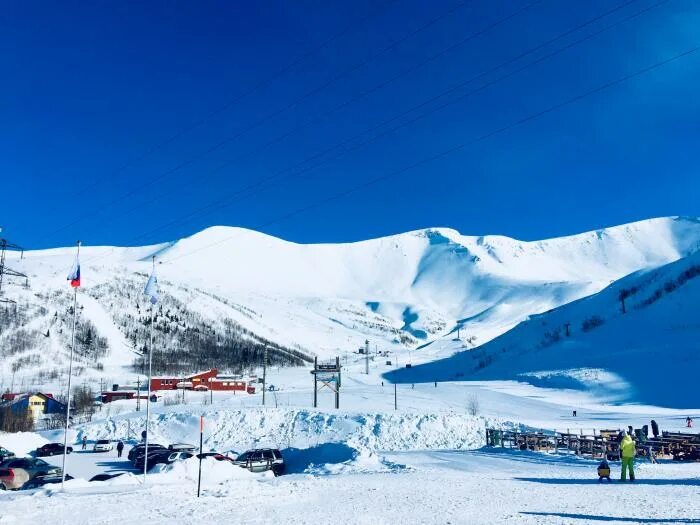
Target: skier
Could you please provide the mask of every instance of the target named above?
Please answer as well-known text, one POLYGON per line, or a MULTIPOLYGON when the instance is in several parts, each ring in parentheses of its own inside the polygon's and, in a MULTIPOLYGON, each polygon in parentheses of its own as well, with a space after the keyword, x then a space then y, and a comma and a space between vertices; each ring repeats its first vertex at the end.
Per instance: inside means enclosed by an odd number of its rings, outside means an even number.
POLYGON ((620 453, 622 465, 621 466, 621 481, 625 481, 627 477, 627 470, 629 469, 630 480, 631 482, 635 481, 634 469, 633 468, 634 459, 636 452, 636 446, 630 435, 625 431, 623 431, 623 438, 620 444, 620 453))
POLYGON ((688 428, 692 428, 693 420, 689 415, 686 419, 686 423, 688 428))
POLYGON ((86 449, 87 441, 87 437, 84 435, 82 439, 82 450, 84 450, 86 449))
POLYGON ((120 440, 117 444, 117 452, 118 458, 121 458, 124 447, 124 443, 120 440))
POLYGON ((577 417, 577 411, 575 410, 573 410, 573 417, 577 417))

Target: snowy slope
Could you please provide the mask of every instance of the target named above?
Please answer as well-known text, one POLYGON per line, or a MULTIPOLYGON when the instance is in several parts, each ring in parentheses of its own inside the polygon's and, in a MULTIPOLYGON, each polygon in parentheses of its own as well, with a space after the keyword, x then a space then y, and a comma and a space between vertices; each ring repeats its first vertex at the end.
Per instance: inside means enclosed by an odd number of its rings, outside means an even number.
MULTIPOLYGON (((100 335, 108 340, 111 353, 100 362, 115 374, 133 350, 110 322, 109 298, 95 295, 100 284, 123 288, 131 297, 140 298, 141 288, 134 284, 146 279, 152 254, 157 256, 163 293, 179 297, 191 310, 215 323, 222 318, 230 319, 263 338, 313 355, 332 356, 356 350, 368 338, 378 349, 401 353, 437 341, 411 354, 418 362, 447 356, 461 346, 471 347, 488 342, 528 317, 597 292, 613 281, 638 270, 653 268, 685 257, 700 248, 700 221, 689 218, 658 218, 558 239, 525 242, 499 236, 466 236, 446 228, 426 229, 373 240, 343 244, 300 245, 241 228, 213 227, 181 240, 152 246, 128 248, 84 247, 82 251, 83 286, 81 291, 102 304, 85 299, 81 313, 95 325, 100 335), (459 326, 461 341, 451 344, 459 326)), ((65 275, 73 256, 73 248, 60 248, 26 253, 24 260, 11 259, 8 263, 30 275, 30 290, 7 287, 8 293, 42 306, 56 290, 68 291, 65 275)), ((51 315, 66 307, 67 293, 60 304, 50 304, 40 330, 47 330, 51 315)), ((57 364, 62 362, 61 340, 52 345, 57 364)), ((13 361, 4 359, 1 372, 7 378, 13 361)))
POLYGON ((532 316, 512 330, 474 350, 436 361, 390 377, 410 381, 457 378, 482 380, 503 379, 517 379, 539 387, 581 389, 591 391, 601 401, 645 403, 678 408, 690 408, 697 402, 697 378, 700 365, 700 253, 696 253, 653 270, 642 270, 617 281, 599 293, 565 305, 546 313, 532 316))

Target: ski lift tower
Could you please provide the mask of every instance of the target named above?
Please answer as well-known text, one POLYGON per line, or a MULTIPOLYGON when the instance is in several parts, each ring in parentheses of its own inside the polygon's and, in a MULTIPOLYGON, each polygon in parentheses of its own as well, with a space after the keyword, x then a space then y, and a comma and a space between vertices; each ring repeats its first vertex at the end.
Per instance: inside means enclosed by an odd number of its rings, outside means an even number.
MULTIPOLYGON (((6 266, 6 253, 8 250, 15 251, 20 251, 20 258, 23 258, 23 248, 15 244, 8 241, 7 239, 0 237, 0 303, 14 303, 15 301, 8 299, 4 299, 2 296, 2 289, 4 276, 17 277, 27 279, 27 275, 12 269, 6 266)), ((0 228, 0 236, 2 232, 2 228, 0 228)))
POLYGON ((314 376, 314 408, 317 408, 318 396, 318 391, 327 388, 335 394, 335 408, 339 409, 339 393, 341 385, 341 371, 340 358, 336 357, 334 361, 319 363, 317 356, 314 359, 314 368, 311 372, 314 376), (319 388, 319 383, 321 384, 319 388))

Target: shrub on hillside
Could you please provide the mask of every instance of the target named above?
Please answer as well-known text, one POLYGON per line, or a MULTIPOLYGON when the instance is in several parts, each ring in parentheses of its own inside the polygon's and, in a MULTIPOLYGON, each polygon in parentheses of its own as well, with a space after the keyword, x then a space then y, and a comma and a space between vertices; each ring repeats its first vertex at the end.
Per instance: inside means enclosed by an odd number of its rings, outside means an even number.
POLYGON ((596 328, 604 324, 604 320, 600 317, 595 315, 583 321, 581 328, 582 328, 582 331, 587 332, 596 328))

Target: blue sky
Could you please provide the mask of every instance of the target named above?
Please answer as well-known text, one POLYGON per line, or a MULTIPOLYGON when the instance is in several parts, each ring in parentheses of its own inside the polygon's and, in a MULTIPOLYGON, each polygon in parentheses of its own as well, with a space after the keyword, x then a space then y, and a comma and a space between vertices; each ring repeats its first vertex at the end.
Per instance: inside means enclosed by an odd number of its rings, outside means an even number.
POLYGON ((503 234, 523 239, 546 238, 655 216, 700 214, 698 163, 700 52, 413 169, 404 169, 456 144, 466 142, 646 66, 699 45, 700 5, 689 0, 580 2, 502 0, 425 2, 412 0, 337 2, 306 1, 292 2, 8 2, 0 15, 0 170, 4 197, 0 217, 5 236, 29 248, 66 245, 80 238, 87 244, 143 244, 178 238, 218 223, 252 228, 301 243, 357 240, 431 226, 450 226, 466 234, 503 234), (582 29, 498 70, 498 65, 618 6, 624 6, 582 29), (516 74, 516 70, 612 23, 616 26, 516 74), (452 93, 407 115, 408 110, 452 88, 452 93), (220 199, 225 207, 205 208, 220 199), (441 110, 438 104, 460 98, 441 110), (374 185, 365 183, 392 173, 374 185))

